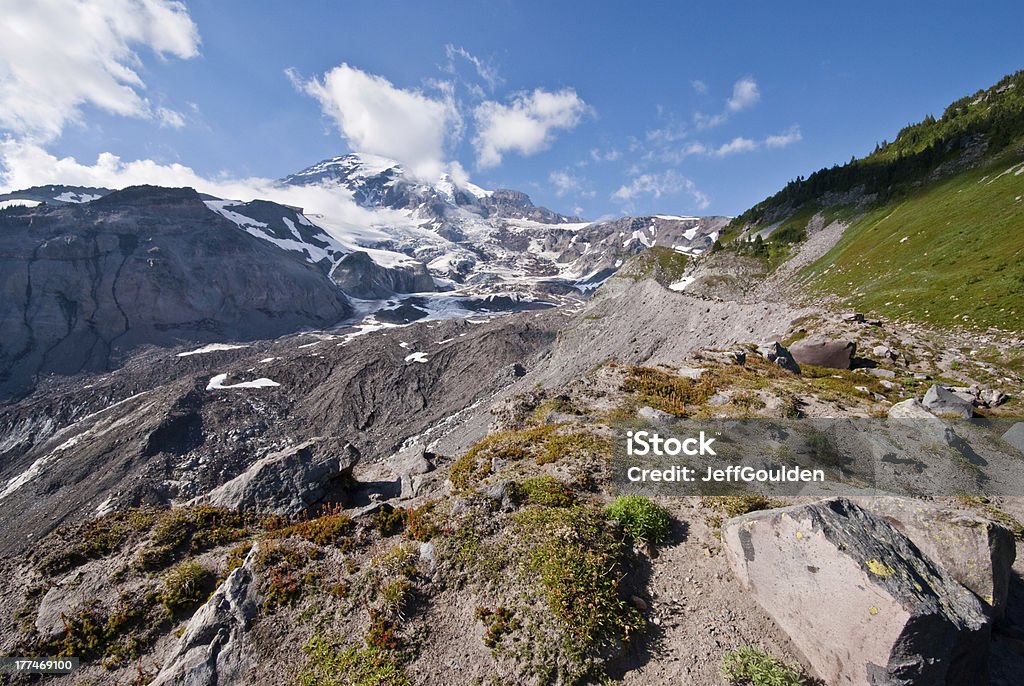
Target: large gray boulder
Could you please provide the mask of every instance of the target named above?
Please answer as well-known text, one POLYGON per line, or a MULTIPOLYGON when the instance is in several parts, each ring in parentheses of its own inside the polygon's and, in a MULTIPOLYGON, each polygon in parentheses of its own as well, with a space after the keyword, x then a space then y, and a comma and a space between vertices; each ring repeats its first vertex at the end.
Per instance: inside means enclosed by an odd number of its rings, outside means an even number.
POLYGON ((256 657, 247 639, 247 634, 258 612, 257 591, 253 570, 254 560, 259 546, 257 544, 249 553, 243 565, 233 570, 205 604, 190 619, 174 650, 150 686, 216 686, 220 684, 245 683, 244 675, 255 663, 256 657))
POLYGON ((790 348, 790 352, 797 363, 829 368, 842 369, 850 369, 856 349, 856 343, 848 340, 824 340, 806 339, 796 343, 790 348))
POLYGON ((241 474, 220 486, 198 500, 220 507, 282 515, 296 515, 320 503, 327 495, 332 483, 351 470, 358 460, 358 452, 349 444, 342 445, 330 439, 314 438, 296 446, 271 454, 258 461, 241 474))
POLYGON ((739 582, 791 638, 820 677, 829 685, 897 686, 981 683, 986 682, 989 618, 979 600, 885 520, 841 497, 812 504, 757 512, 728 520, 722 528, 727 558, 739 582))
POLYGON ((873 496, 850 498, 853 502, 874 514, 880 516, 909 538, 920 551, 939 564, 954 578, 983 601, 998 619, 1005 611, 1012 566, 1016 556, 1016 545, 1012 532, 984 518, 965 512, 942 507, 926 501, 901 497, 873 496))
POLYGON ((973 417, 973 403, 938 384, 933 384, 925 394, 922 404, 933 413, 940 414, 957 415, 966 419, 973 417))

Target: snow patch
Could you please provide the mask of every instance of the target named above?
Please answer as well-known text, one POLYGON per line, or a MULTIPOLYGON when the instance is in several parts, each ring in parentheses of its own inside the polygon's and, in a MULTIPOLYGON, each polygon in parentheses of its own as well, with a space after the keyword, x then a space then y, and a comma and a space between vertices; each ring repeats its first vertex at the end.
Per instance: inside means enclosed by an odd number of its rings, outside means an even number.
POLYGON ((239 345, 229 344, 213 343, 194 350, 179 353, 175 356, 180 357, 185 357, 222 351, 226 351, 247 348, 247 345, 239 345))
POLYGON ((413 362, 422 363, 427 363, 429 359, 424 352, 413 352, 405 357, 404 360, 407 363, 413 362))
POLYGON ((206 388, 207 391, 222 389, 253 388, 275 387, 280 386, 280 384, 268 378, 261 378, 251 381, 234 384, 225 384, 228 374, 218 374, 211 378, 206 388))
POLYGON ((11 199, 0 201, 0 209, 6 209, 12 207, 21 207, 30 208, 35 207, 41 204, 40 201, 24 199, 11 199))
POLYGON ((687 286, 695 280, 695 277, 691 276, 686 276, 679 280, 670 284, 669 287, 670 290, 680 292, 685 290, 687 286))

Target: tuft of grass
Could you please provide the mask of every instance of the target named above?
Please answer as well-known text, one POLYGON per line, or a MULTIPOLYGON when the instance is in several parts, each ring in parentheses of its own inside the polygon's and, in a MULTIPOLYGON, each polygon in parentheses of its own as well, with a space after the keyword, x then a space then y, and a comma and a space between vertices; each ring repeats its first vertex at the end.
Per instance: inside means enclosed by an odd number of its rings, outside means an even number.
POLYGON ((734 649, 723 656, 720 669, 722 676, 733 686, 804 686, 806 681, 800 672, 762 650, 750 646, 734 649))
POLYGON ((511 430, 491 434, 480 441, 454 463, 450 469, 449 478, 457 491, 467 491, 492 473, 494 462, 515 462, 530 459, 541 465, 566 459, 584 459, 591 456, 609 454, 611 449, 610 439, 585 431, 571 432, 561 425, 542 425, 521 430, 511 430))
POLYGON ((525 500, 528 504, 552 507, 571 507, 575 502, 575 497, 571 489, 565 484, 554 477, 545 475, 524 479, 518 486, 525 500))
POLYGON ((372 647, 358 648, 353 646, 342 648, 323 635, 312 636, 302 650, 308 655, 298 678, 298 686, 412 686, 412 682, 393 652, 372 647))
POLYGON ((329 506, 323 509, 320 515, 311 519, 304 519, 269 533, 268 537, 277 538, 297 537, 322 546, 336 545, 342 542, 344 538, 353 528, 353 523, 350 517, 344 513, 340 506, 334 507, 329 506))
POLYGON ((194 607, 199 604, 208 596, 213 580, 213 575, 200 564, 192 560, 185 560, 172 568, 163 576, 163 586, 159 598, 161 603, 171 616, 180 611, 194 607))
POLYGON ((633 495, 618 496, 614 501, 605 508, 604 512, 607 517, 620 522, 626 534, 635 541, 655 545, 665 540, 669 533, 671 525, 671 519, 666 511, 646 497, 633 495))
POLYGON ((698 380, 687 379, 658 369, 647 367, 631 367, 621 389, 636 396, 639 402, 680 417, 685 417, 693 407, 704 404, 716 391, 710 375, 704 375, 698 380))
POLYGON ((570 508, 531 507, 516 514, 517 533, 528 551, 526 570, 538 580, 545 593, 549 608, 567 634, 581 645, 582 652, 596 654, 607 648, 619 648, 633 636, 643 630, 645 623, 641 614, 619 595, 622 545, 611 532, 601 511, 592 507, 575 506, 570 508))
POLYGON ((54 552, 41 559, 37 565, 40 572, 47 576, 51 576, 68 571, 92 559, 104 558, 122 549, 124 545, 132 536, 145 532, 151 527, 156 516, 156 509, 147 507, 114 512, 96 519, 89 520, 76 527, 61 529, 54 533, 54 538, 60 540, 61 544, 54 552))
POLYGON ((246 515, 232 510, 206 505, 167 509, 156 516, 149 543, 140 550, 137 559, 137 565, 144 569, 161 569, 187 554, 193 554, 231 543, 237 542, 251 536, 253 521, 246 515))

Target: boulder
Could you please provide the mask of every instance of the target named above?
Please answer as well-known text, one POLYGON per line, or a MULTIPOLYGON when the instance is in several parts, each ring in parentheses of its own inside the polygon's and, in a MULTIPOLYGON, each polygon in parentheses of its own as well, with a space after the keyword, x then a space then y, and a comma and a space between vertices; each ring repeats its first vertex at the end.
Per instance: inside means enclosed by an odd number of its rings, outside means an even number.
POLYGON ((969 420, 973 415, 973 404, 968 400, 957 395, 940 385, 934 383, 926 393, 922 402, 925 407, 935 414, 942 414, 957 415, 969 420))
POLYGON ((258 612, 257 595, 258 585, 254 581, 253 567, 258 545, 253 547, 242 566, 233 570, 205 604, 190 619, 174 650, 150 686, 214 686, 218 684, 245 683, 244 676, 247 670, 255 665, 256 657, 247 639, 247 633, 258 612))
POLYGON ((937 418, 915 398, 911 398, 895 404, 888 410, 888 417, 891 419, 920 419, 933 420, 937 418))
POLYGON ((987 677, 987 648, 991 622, 981 602, 888 522, 841 497, 816 503, 756 512, 728 520, 722 528, 727 558, 739 582, 785 631, 823 681, 834 686, 986 683, 987 677))
POLYGON ((637 415, 641 418, 647 421, 657 423, 663 423, 672 420, 674 415, 649 406, 643 406, 637 409, 637 415))
POLYGON ((1002 440, 1015 448, 1024 454, 1024 422, 1017 422, 1007 431, 1002 436, 1002 440))
POLYGON ((920 551, 939 564, 954 578, 984 602, 996 618, 1001 617, 1005 611, 1012 566, 1016 556, 1016 545, 1013 535, 1009 530, 982 517, 917 499, 883 496, 850 498, 853 502, 890 523, 913 542, 920 551))
POLYGON ((412 498, 418 495, 424 483, 424 476, 435 468, 428 458, 424 445, 415 444, 408 447, 391 457, 388 463, 389 469, 400 479, 401 485, 400 498, 412 498))
POLYGON ((790 351, 795 361, 801 365, 806 364, 822 367, 840 369, 850 369, 856 349, 856 343, 848 340, 805 340, 795 343, 790 351))
POLYGON ((763 346, 759 346, 758 351, 764 358, 791 372, 799 374, 801 369, 788 349, 776 341, 763 346))
POLYGON ((296 446, 271 454, 259 460, 241 474, 211 491, 207 495, 196 500, 225 508, 291 516, 301 513, 321 502, 327 495, 332 482, 349 472, 358 460, 358 451, 349 443, 340 448, 336 442, 320 438, 314 438, 296 446))

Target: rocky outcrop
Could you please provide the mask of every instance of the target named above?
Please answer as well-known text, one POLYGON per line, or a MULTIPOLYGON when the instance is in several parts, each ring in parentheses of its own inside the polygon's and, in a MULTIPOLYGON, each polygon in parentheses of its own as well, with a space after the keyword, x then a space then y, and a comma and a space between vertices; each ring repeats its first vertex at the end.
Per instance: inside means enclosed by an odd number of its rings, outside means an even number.
POLYGON ((255 657, 248 646, 247 633, 257 615, 257 588, 253 568, 259 546, 255 545, 241 566, 233 570, 205 604, 190 619, 177 645, 154 680, 148 683, 152 686, 216 686, 220 684, 245 683, 244 676, 247 670, 255 665, 255 657))
POLYGON ((850 369, 856 349, 856 343, 848 340, 809 340, 805 339, 794 344, 789 350, 797 363, 837 369, 850 369))
POLYGON ((1016 557, 1016 547, 1013 535, 1010 531, 986 519, 967 512, 949 509, 921 500, 896 497, 875 496, 851 498, 853 502, 890 523, 912 541, 921 552, 940 565, 955 579, 989 606, 995 617, 1000 617, 1005 611, 1012 565, 1016 557))
POLYGON ((800 374, 800 368, 790 352, 780 343, 776 341, 759 347, 757 352, 770 362, 773 362, 782 368, 797 374, 800 374))
POLYGON ((832 685, 904 685, 985 683, 989 621, 981 602, 888 522, 843 498, 807 505, 757 512, 728 520, 723 527, 726 555, 739 582, 787 633, 825 683, 832 685))
POLYGON ((935 414, 952 415, 968 419, 973 418, 973 403, 938 384, 933 384, 926 393, 922 402, 923 406, 935 414))
POLYGON ((352 311, 345 297, 331 282, 321 267, 307 263, 302 255, 280 249, 250 235, 226 219, 208 210, 194 190, 134 186, 87 203, 10 209, 0 214, 0 229, 4 236, 4 251, 0 259, 0 329, 0 397, 28 391, 37 375, 104 371, 119 363, 128 352, 143 345, 166 345, 275 337, 308 326, 323 327, 337 323, 352 311))
POLYGON ((347 295, 361 299, 381 299, 390 297, 397 293, 408 293, 431 292, 436 290, 435 284, 425 265, 411 260, 406 263, 389 267, 382 266, 374 262, 368 253, 360 251, 347 254, 332 271, 331 277, 347 295))
POLYGON ((232 509, 290 516, 299 514, 322 502, 329 492, 332 484, 348 473, 358 460, 358 454, 352 445, 328 439, 314 438, 294 447, 271 454, 261 459, 241 474, 220 486, 201 499, 213 505, 232 509))

